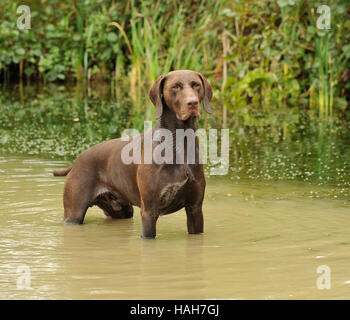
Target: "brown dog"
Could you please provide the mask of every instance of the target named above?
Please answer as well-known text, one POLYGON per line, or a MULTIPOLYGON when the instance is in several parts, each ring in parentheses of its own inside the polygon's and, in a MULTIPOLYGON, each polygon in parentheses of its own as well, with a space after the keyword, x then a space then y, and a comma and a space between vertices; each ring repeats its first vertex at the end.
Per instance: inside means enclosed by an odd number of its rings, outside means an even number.
MULTIPOLYGON (((64 187, 64 222, 82 224, 88 207, 95 205, 99 206, 107 216, 114 218, 129 218, 133 216, 133 204, 141 208, 142 226, 142 238, 154 238, 156 234, 156 223, 159 216, 175 212, 186 207, 188 233, 193 234, 203 233, 203 222, 202 205, 205 189, 205 179, 202 165, 198 160, 198 138, 193 139, 195 145, 191 146, 190 139, 185 140, 186 148, 192 147, 195 151, 195 163, 189 163, 185 155, 183 163, 166 163, 158 164, 153 161, 148 164, 144 161, 145 147, 145 133, 139 135, 142 156, 140 163, 125 164, 122 160, 122 150, 129 142, 124 139, 115 139, 103 142, 94 146, 80 154, 72 166, 67 169, 54 171, 55 176, 67 176, 64 187)), ((156 108, 156 116, 157 122, 152 131, 154 135, 158 129, 166 129, 170 131, 173 141, 174 161, 179 151, 176 147, 175 134, 176 129, 197 129, 196 119, 200 117, 200 104, 202 100, 206 112, 211 113, 209 102, 212 96, 212 90, 206 79, 199 73, 188 70, 181 70, 171 72, 164 76, 159 77, 150 90, 149 96, 156 108)), ((152 150, 162 142, 152 140, 151 145, 152 150)))

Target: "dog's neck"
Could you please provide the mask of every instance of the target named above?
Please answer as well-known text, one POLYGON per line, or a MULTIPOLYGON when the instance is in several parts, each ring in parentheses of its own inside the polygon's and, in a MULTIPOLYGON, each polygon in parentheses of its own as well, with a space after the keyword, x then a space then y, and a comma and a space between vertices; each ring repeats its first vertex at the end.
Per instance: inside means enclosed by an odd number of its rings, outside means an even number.
POLYGON ((190 139, 185 138, 183 145, 177 143, 176 138, 177 140, 176 129, 183 129, 186 134, 186 129, 193 129, 192 134, 197 132, 197 119, 192 116, 184 121, 178 119, 173 111, 167 107, 164 107, 162 114, 160 118, 156 124, 154 128, 155 130, 160 129, 166 129, 170 131, 172 135, 172 140, 174 161, 176 161, 177 154, 183 154, 186 172, 188 171, 187 162, 187 156, 188 150, 193 150, 195 154, 196 160, 194 160, 198 162, 198 146, 196 146, 196 138, 190 139))
POLYGON ((162 114, 155 127, 161 129, 167 129, 171 131, 174 135, 176 133, 176 129, 184 129, 182 130, 190 129, 194 130, 196 133, 197 129, 197 120, 196 118, 192 116, 187 119, 188 120, 183 121, 178 119, 173 111, 169 108, 164 106, 162 114))

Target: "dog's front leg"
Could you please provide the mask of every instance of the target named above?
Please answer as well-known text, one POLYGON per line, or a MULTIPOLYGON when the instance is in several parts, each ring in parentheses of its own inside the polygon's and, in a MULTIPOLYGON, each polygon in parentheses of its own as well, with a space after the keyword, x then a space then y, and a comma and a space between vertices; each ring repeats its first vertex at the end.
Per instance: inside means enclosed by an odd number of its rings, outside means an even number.
POLYGON ((191 234, 199 234, 203 233, 203 227, 204 223, 203 220, 202 205, 193 205, 191 206, 187 206, 185 207, 187 218, 187 223, 188 233, 191 234))
POLYGON ((155 210, 147 209, 143 206, 141 207, 142 227, 142 233, 141 237, 143 238, 150 239, 154 239, 156 236, 156 224, 158 219, 158 215, 153 212, 155 210))

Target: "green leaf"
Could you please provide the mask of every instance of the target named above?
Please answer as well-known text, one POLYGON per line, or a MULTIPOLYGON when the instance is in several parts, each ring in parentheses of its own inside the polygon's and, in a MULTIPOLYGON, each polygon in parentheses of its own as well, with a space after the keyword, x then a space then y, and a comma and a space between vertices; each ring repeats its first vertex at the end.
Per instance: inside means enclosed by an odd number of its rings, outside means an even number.
POLYGON ((21 48, 17 48, 16 51, 17 54, 20 55, 25 55, 26 52, 25 49, 21 48))
POLYGON ((338 108, 342 110, 345 110, 347 108, 348 104, 347 100, 345 98, 337 97, 334 100, 334 105, 338 108))
POLYGON ((237 15, 236 12, 233 11, 228 8, 224 8, 226 9, 221 10, 219 14, 219 15, 223 15, 229 17, 235 17, 237 15))
POLYGON ((117 41, 118 37, 114 32, 109 32, 107 36, 108 41, 113 42, 117 41))
POLYGON ((76 41, 80 41, 81 40, 81 36, 78 34, 74 34, 73 36, 73 40, 76 41))
POLYGON ((25 74, 29 76, 29 75, 33 74, 34 70, 34 68, 32 67, 27 67, 24 71, 25 74))

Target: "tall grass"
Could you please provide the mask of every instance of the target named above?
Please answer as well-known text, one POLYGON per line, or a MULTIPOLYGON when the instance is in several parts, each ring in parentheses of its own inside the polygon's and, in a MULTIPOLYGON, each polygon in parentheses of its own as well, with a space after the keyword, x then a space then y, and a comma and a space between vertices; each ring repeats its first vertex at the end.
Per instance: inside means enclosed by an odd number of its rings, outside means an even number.
MULTIPOLYGON (((120 31, 127 46, 130 57, 131 64, 130 79, 130 90, 135 108, 135 112, 142 112, 141 107, 143 103, 141 95, 160 75, 168 72, 173 69, 191 69, 202 71, 203 67, 203 56, 207 51, 205 47, 207 43, 202 35, 203 29, 211 22, 210 19, 205 21, 200 21, 201 25, 192 25, 191 17, 186 16, 181 4, 174 3, 172 9, 165 13, 160 1, 157 2, 154 6, 150 7, 145 2, 141 3, 141 7, 135 5, 135 0, 130 1, 131 18, 123 28, 119 22, 113 21, 109 23, 109 26, 115 26, 120 31)), ((148 103, 146 110, 146 120, 153 119, 154 108, 148 103)), ((205 1, 200 1, 200 7, 204 7, 205 1)))
MULTIPOLYGON (((318 95, 318 100, 319 114, 320 118, 325 119, 332 116, 333 112, 333 103, 334 99, 333 94, 334 93, 333 89, 334 83, 332 79, 333 68, 332 63, 332 58, 329 45, 331 34, 328 30, 318 30, 315 35, 315 59, 318 66, 318 77, 317 81, 318 95)), ((316 29, 315 19, 316 19, 313 7, 309 14, 311 25, 316 29)))

